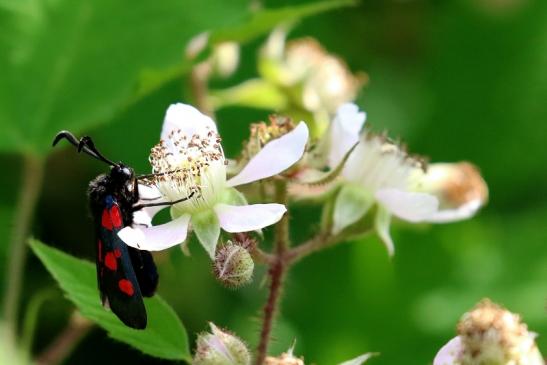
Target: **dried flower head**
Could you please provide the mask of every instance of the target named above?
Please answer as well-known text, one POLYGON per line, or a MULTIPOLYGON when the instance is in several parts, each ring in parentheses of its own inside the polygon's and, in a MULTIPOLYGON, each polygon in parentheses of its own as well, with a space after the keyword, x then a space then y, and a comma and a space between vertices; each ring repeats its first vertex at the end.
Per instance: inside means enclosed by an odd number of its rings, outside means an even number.
POLYGON ((452 340, 440 350, 435 359, 434 365, 545 365, 535 343, 535 334, 528 331, 526 324, 522 322, 519 316, 485 298, 470 311, 464 314, 458 325, 458 336, 452 340))

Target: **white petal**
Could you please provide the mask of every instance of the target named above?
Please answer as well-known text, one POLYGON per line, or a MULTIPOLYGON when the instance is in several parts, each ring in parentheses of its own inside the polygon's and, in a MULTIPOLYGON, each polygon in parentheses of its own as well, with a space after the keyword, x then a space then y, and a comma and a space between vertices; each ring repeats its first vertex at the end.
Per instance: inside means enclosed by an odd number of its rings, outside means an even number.
POLYGON ((389 256, 393 256, 395 250, 393 241, 391 237, 389 232, 391 217, 390 213, 383 207, 379 206, 376 214, 375 221, 375 226, 377 233, 379 237, 385 245, 388 252, 389 256))
POLYGON ((388 210, 394 215, 402 219, 412 222, 420 222, 425 221, 437 212, 439 203, 437 198, 434 196, 426 193, 408 192, 391 188, 385 188, 377 191, 375 195, 376 199, 388 210))
POLYGON ((340 365, 361 365, 373 356, 378 355, 375 353, 366 353, 364 354, 352 359, 339 364, 340 365))
POLYGON ((351 103, 347 103, 339 107, 331 125, 330 138, 329 165, 330 168, 336 168, 346 154, 359 140, 359 136, 366 119, 366 113, 358 109, 357 105, 351 103))
POLYGON ((220 224, 215 212, 210 210, 199 214, 192 216, 192 228, 200 243, 204 248, 212 259, 214 260, 217 245, 220 235, 220 224))
POLYGON ((190 215, 184 215, 167 223, 160 225, 147 228, 135 227, 126 227, 119 232, 118 231, 118 236, 128 245, 142 250, 155 251, 163 250, 178 244, 185 240, 187 235, 188 225, 190 219, 190 215))
MULTIPOLYGON (((155 215, 161 210, 167 208, 164 204, 163 206, 159 206, 149 207, 143 208, 133 213, 133 221, 134 225, 139 225, 148 227, 152 225, 152 220, 155 215)), ((154 186, 149 186, 140 184, 138 185, 139 195, 140 199, 137 204, 161 203, 166 201, 158 189, 154 186)))
POLYGON ((157 187, 153 185, 151 186, 142 184, 138 184, 138 190, 140 199, 146 199, 148 200, 155 199, 153 200, 162 198, 162 194, 161 193, 157 187))
POLYGON ((169 133, 174 130, 181 130, 182 133, 189 136, 196 134, 200 134, 207 133, 207 128, 215 132, 217 131, 215 122, 209 117, 203 114, 198 110, 192 106, 186 104, 178 103, 170 105, 166 112, 162 129, 161 136, 161 140, 167 140, 169 133))
POLYGON ((248 183, 276 175, 287 169, 299 160, 304 153, 309 134, 308 128, 304 122, 300 122, 295 129, 279 138, 267 143, 258 154, 254 156, 238 175, 227 181, 228 186, 235 186, 248 183))
POLYGON ((456 336, 441 348, 437 354, 434 359, 433 365, 459 365, 459 358, 462 351, 462 345, 460 337, 456 336))
POLYGON ((286 211, 285 205, 272 203, 273 204, 256 204, 252 205, 238 206, 223 204, 217 204, 214 209, 220 221, 220 225, 225 231, 233 233, 238 232, 246 232, 260 229, 278 222, 286 211))
POLYGON ((333 228, 332 230, 335 235, 348 226, 358 221, 368 210, 374 202, 373 198, 361 187, 350 184, 345 184, 340 190, 336 198, 333 215, 333 228))
POLYGON ((425 220, 428 222, 437 223, 443 223, 457 221, 466 219, 472 217, 480 208, 483 204, 481 200, 473 200, 453 209, 442 209, 435 212, 425 220))

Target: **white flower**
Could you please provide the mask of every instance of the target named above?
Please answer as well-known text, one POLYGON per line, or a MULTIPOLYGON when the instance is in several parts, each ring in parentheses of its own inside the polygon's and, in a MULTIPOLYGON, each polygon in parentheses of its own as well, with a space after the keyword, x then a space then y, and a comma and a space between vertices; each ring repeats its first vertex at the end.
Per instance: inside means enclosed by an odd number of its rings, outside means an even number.
POLYGON ((185 198, 189 199, 172 205, 170 210, 173 220, 162 225, 147 227, 141 226, 150 224, 151 217, 166 206, 145 209, 134 216, 136 224, 119 232, 119 236, 130 246, 145 250, 153 251, 166 249, 186 240, 189 224, 208 253, 213 259, 221 228, 230 233, 253 231, 277 223, 286 211, 285 205, 277 204, 259 204, 247 205, 243 196, 238 192, 233 187, 277 175, 299 160, 304 152, 308 137, 308 129, 302 121, 294 130, 265 145, 261 151, 251 159, 238 175, 228 180, 226 178, 225 158, 215 124, 212 119, 191 106, 178 103, 170 106, 167 111, 162 130, 160 143, 153 148, 150 157, 153 173, 158 174, 154 179, 155 185, 150 187, 140 186, 141 199, 162 198, 146 202, 174 202, 185 198))
POLYGON ((458 325, 458 335, 441 348, 434 360, 434 365, 481 365, 485 364, 498 365, 545 365, 543 359, 535 343, 536 334, 529 332, 526 325, 521 320, 519 316, 486 299, 480 302, 472 311, 465 313, 458 325))
POLYGON ((410 222, 447 222, 469 218, 484 204, 487 194, 486 185, 475 168, 466 169, 466 173, 456 172, 463 166, 473 166, 469 164, 433 164, 429 170, 420 159, 410 156, 397 144, 390 141, 385 137, 364 132, 359 135, 360 126, 364 117, 355 105, 344 105, 339 110, 331 128, 331 147, 329 151, 329 165, 333 169, 355 142, 359 141, 345 163, 342 174, 345 181, 336 199, 333 220, 333 232, 336 233, 359 220, 376 203, 377 209, 375 224, 377 232, 391 255, 395 249, 389 233, 391 215, 410 222), (446 194, 448 189, 452 189, 455 195, 459 189, 466 192, 457 199, 448 199, 451 194, 446 194), (470 190, 481 190, 474 193, 470 190))

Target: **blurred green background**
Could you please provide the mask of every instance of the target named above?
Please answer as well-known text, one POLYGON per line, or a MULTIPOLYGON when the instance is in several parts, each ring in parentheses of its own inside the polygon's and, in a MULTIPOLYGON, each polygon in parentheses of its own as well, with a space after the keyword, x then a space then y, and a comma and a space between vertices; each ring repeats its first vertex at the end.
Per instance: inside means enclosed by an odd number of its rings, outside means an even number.
MULTIPOLYGON (((547 1, 513 0, 390 1, 364 0, 358 6, 336 10, 302 20, 289 37, 314 36, 330 51, 344 58, 353 71, 366 71, 370 80, 356 101, 368 114, 369 127, 406 140, 411 151, 432 157, 432 161, 470 160, 480 167, 490 189, 490 202, 474 220, 455 224, 423 227, 398 225, 392 229, 397 254, 390 260, 377 237, 338 246, 310 257, 295 267, 288 279, 271 353, 281 353, 297 338, 296 354, 305 356, 306 363, 333 364, 369 351, 382 353, 372 364, 430 364, 437 350, 454 335, 457 318, 485 296, 521 314, 532 330, 539 333, 538 346, 547 354, 547 120, 547 1)), ((149 169, 147 158, 150 147, 157 141, 165 108, 172 102, 190 100, 185 80, 172 81, 131 106, 122 109, 124 92, 131 89, 131 72, 148 67, 163 67, 176 58, 191 35, 206 29, 237 23, 250 4, 244 2, 179 5, 169 8, 171 1, 158 5, 158 14, 113 5, 106 13, 114 17, 91 25, 103 30, 93 39, 113 43, 105 55, 90 50, 91 61, 101 63, 100 74, 89 75, 84 61, 76 63, 65 76, 74 83, 73 88, 90 87, 90 92, 71 92, 52 108, 52 116, 62 120, 68 114, 87 119, 88 110, 96 109, 92 119, 106 122, 84 128, 106 155, 115 160, 122 160, 144 173, 149 169), (138 21, 146 16, 161 19, 147 28, 138 21), (114 14, 123 10, 130 13, 119 25, 114 14), (117 44, 133 44, 128 52, 117 52, 117 44), (179 14, 185 10, 192 21, 181 21, 179 14)), ((226 290, 213 280, 209 260, 195 242, 191 243, 192 256, 188 259, 176 248, 157 256, 161 278, 159 293, 177 310, 193 341, 197 332, 205 330, 207 320, 234 331, 252 345, 256 343, 261 308, 266 296, 263 270, 257 269, 254 284, 239 291, 226 290)), ((106 169, 98 162, 76 154, 72 148, 51 150, 32 235, 71 254, 92 259, 94 239, 85 196, 88 181, 106 169)), ((65 363, 72 364, 163 364, 168 362, 147 357, 123 344, 113 342, 98 328, 88 335, 65 363)), ((0 180, 1 273, 5 273, 6 247, 19 185, 21 159, 5 141, 0 158, 4 171, 0 180)), ((267 118, 269 111, 229 108, 216 113, 227 156, 235 157, 248 132, 248 123, 267 118)), ((0 105, 17 111, 9 116, 34 113, 30 105, 18 104, 17 92, 27 91, 41 109, 40 79, 52 71, 46 62, 27 69, 26 78, 20 80, 0 69, 0 76, 18 84, 17 90, 0 89, 0 105)), ((63 327, 72 306, 59 293, 41 312, 34 352, 40 352, 63 327)), ((33 295, 45 288, 56 288, 56 284, 35 256, 29 255, 21 311, 33 295)), ((264 37, 243 46, 241 66, 233 77, 213 85, 219 87, 232 85, 256 75, 256 53, 264 37)), ((301 239, 312 232, 319 208, 297 205, 292 213, 294 227, 309 226, 308 230, 293 232, 294 239, 301 239)), ((9 21, 10 0, 0 0, 0 25, 26 34, 35 31, 28 24, 9 21)), ((32 141, 46 141, 40 148, 45 150, 55 131, 14 122, 32 141)), ((46 60, 61 51, 69 61, 72 50, 52 47, 44 56, 46 60)), ((265 8, 289 5, 294 1, 264 1, 265 8)), ((1 33, 1 43, 8 48, 16 41, 1 33)), ((11 138, 10 125, 0 125, 0 133, 11 138)), ((73 127, 52 123, 57 129, 73 127)), ((67 6, 65 17, 73 15, 67 6)), ((0 114, 3 124, 8 114, 0 114)))

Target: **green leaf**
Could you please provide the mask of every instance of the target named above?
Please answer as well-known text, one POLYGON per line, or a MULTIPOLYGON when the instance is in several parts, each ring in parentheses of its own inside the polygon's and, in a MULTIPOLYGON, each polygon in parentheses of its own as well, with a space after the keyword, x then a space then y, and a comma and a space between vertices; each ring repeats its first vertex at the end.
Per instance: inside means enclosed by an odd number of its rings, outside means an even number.
MULTIPOLYGON (((189 1, 169 0, 150 2, 95 0, 19 0, 15 1, 0 1, 0 91, 0 151, 43 153, 50 149, 52 137, 58 130, 67 129, 76 133, 110 119, 125 106, 130 97, 136 93, 137 82, 144 70, 171 70, 163 79, 181 76, 189 67, 177 68, 183 58, 185 46, 191 37, 201 32, 227 26, 244 17, 247 12, 247 4, 243 1, 232 2, 229 7, 221 0, 204 2, 196 0, 189 1)), ((151 89, 149 76, 147 87, 151 89)))
POLYGON ((46 245, 36 240, 31 240, 30 245, 47 269, 57 281, 68 297, 77 307, 83 316, 93 321, 106 330, 112 338, 126 343, 149 355, 165 359, 180 360, 189 360, 190 356, 187 333, 180 320, 171 307, 158 296, 144 299, 148 315, 148 327, 144 330, 135 330, 124 325, 116 316, 101 305, 97 287, 95 266, 90 262, 73 257, 46 245))
POLYGON ((282 23, 289 23, 297 21, 303 18, 345 6, 356 5, 356 0, 339 0, 335 1, 324 1, 301 5, 286 7, 275 9, 264 9, 253 14, 249 17, 248 21, 240 25, 218 30, 212 33, 210 40, 213 44, 228 41, 233 41, 241 43, 248 42, 258 37, 267 33, 275 27, 282 23))

